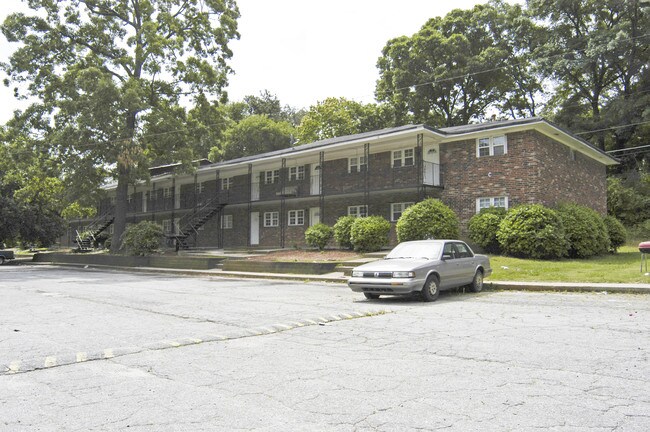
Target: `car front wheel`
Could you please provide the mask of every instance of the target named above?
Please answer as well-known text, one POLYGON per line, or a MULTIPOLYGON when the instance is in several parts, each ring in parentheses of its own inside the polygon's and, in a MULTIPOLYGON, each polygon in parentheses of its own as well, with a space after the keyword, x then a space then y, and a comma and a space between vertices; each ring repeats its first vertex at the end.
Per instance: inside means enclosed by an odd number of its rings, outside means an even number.
POLYGON ((421 292, 421 295, 424 301, 429 302, 435 301, 439 295, 439 287, 440 283, 438 277, 434 275, 430 275, 427 279, 421 292))
POLYGON ((477 293, 482 291, 483 285, 483 274, 481 270, 477 270, 474 276, 472 283, 470 287, 472 292, 473 292, 477 293))
POLYGON ((376 300, 374 299, 379 299, 380 296, 377 294, 367 293, 367 292, 363 294, 367 299, 376 300))
POLYGON ((5 260, 5 257, 4 256, 0 256, 0 265, 4 264, 5 260))

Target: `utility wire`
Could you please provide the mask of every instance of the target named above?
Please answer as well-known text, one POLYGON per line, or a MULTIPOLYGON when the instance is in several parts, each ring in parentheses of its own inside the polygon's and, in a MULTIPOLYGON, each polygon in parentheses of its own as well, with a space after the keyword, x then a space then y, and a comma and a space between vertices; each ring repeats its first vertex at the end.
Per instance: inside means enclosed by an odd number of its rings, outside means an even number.
MULTIPOLYGON (((402 90, 451 81, 466 77, 478 75, 503 69, 511 66, 511 64, 483 70, 435 80, 398 88, 392 91, 394 93, 402 90)), ((193 130, 204 128, 210 129, 215 127, 223 125, 216 123, 189 128, 185 128, 169 131, 143 135, 138 137, 138 139, 144 139, 186 132, 193 130)), ((538 61, 563 56, 570 54, 579 53, 595 47, 604 47, 609 44, 601 44, 582 49, 567 51, 549 56, 532 59, 530 61, 538 61)), ((636 125, 636 124, 628 124, 609 128, 580 132, 573 135, 579 135, 636 125)), ((121 142, 132 139, 125 137, 100 142, 103 145, 121 142)), ((650 33, 641 35, 630 38, 617 40, 621 42, 631 41, 648 37, 650 33)), ((90 148, 98 144, 88 144, 76 146, 79 148, 90 148)), ((646 93, 650 90, 643 90, 632 94, 646 93)), ((581 104, 571 105, 572 106, 581 106, 581 104)), ((638 124, 646 124, 644 122, 638 124)), ((615 51, 615 48, 610 49, 615 51)))

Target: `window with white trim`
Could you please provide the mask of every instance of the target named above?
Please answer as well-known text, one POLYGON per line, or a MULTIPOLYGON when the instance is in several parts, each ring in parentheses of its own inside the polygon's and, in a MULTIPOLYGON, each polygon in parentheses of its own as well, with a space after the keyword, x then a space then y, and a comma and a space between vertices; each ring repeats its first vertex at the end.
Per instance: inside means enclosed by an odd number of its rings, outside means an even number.
POLYGON ((303 166, 299 166, 295 167, 290 167, 289 170, 289 180, 291 181, 300 180, 304 180, 305 176, 305 167, 303 166))
POLYGON ((397 167, 414 166, 414 149, 405 149, 403 150, 396 150, 392 152, 392 167, 397 167))
POLYGON ((291 226, 299 226, 304 225, 305 218, 305 214, 304 210, 292 210, 288 212, 288 225, 291 226))
POLYGON ((477 198, 476 203, 476 211, 477 213, 486 208, 494 207, 498 207, 508 209, 508 197, 504 196, 500 197, 483 197, 477 198))
POLYGON ((269 170, 264 172, 264 183, 266 184, 270 184, 279 182, 279 178, 280 172, 279 170, 269 170))
POLYGON ((229 190, 232 188, 233 182, 233 178, 231 177, 227 177, 229 178, 221 178, 221 189, 224 190, 229 190))
POLYGON ((367 156, 358 156, 356 157, 352 157, 348 159, 348 172, 351 173, 358 172, 362 172, 367 170, 367 156))
POLYGON ((166 219, 162 221, 163 232, 166 234, 170 234, 172 231, 172 220, 170 219, 166 219))
POLYGON ((348 214, 349 216, 360 217, 367 217, 368 213, 367 209, 368 209, 367 205, 360 205, 356 206, 348 206, 348 214))
POLYGON ((392 203, 391 206, 391 222, 395 222, 399 219, 406 208, 407 208, 415 203, 412 202, 406 202, 402 203, 392 203))
POLYGON ((279 226, 279 212, 265 212, 264 215, 264 227, 275 227, 279 226))
POLYGON ((231 214, 227 215, 222 215, 221 218, 221 228, 224 229, 232 229, 233 227, 233 216, 234 215, 231 214))
POLYGON ((172 188, 170 187, 167 187, 163 188, 163 197, 166 198, 171 198, 172 196, 172 188))
POLYGON ((477 149, 476 151, 477 157, 495 156, 502 155, 507 153, 507 137, 504 135, 500 136, 477 138, 477 149))
POLYGON ((199 182, 201 183, 196 183, 195 188, 196 195, 197 194, 202 194, 205 190, 205 182, 199 182))

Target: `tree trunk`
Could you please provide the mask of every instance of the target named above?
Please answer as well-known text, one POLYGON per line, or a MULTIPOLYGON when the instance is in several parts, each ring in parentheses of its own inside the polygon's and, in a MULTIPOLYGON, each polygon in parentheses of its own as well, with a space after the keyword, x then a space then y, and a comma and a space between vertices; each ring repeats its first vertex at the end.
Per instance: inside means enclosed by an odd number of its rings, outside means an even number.
POLYGON ((117 165, 118 174, 117 178, 118 182, 116 191, 114 215, 114 230, 110 249, 112 253, 118 253, 121 247, 121 238, 126 228, 126 219, 128 208, 128 188, 130 180, 131 168, 134 163, 133 156, 136 151, 133 139, 135 135, 136 118, 137 112, 129 112, 126 117, 126 133, 127 137, 126 144, 122 150, 122 154, 118 156, 117 165))
POLYGON ((128 196, 129 174, 130 168, 122 165, 118 169, 118 182, 116 192, 114 214, 115 219, 113 223, 114 227, 113 235, 110 249, 112 253, 118 253, 121 246, 121 239, 126 227, 126 220, 128 196))

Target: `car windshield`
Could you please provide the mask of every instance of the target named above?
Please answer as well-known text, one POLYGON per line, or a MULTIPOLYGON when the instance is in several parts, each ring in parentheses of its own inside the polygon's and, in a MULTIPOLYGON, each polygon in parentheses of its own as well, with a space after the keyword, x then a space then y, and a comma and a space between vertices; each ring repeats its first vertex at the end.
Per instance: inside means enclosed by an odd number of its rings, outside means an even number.
POLYGON ((441 244, 435 243, 402 243, 395 247, 386 257, 386 259, 411 258, 439 259, 441 244))

